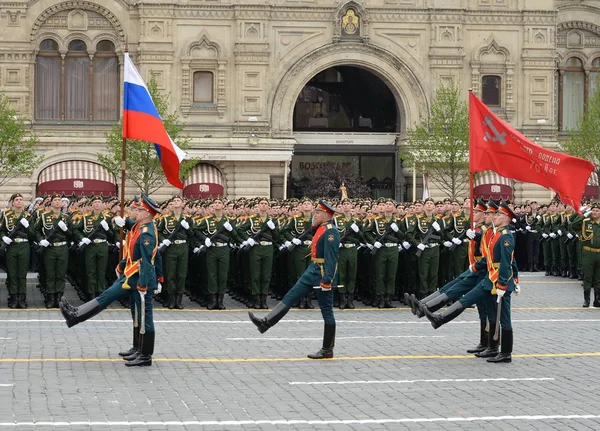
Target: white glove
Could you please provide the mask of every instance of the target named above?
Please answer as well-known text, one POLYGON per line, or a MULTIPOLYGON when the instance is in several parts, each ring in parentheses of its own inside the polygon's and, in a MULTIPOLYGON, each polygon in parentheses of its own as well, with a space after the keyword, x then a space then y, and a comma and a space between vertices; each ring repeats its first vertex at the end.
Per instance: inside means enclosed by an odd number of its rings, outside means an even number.
POLYGON ((574 237, 571 233, 567 233, 567 237, 569 240, 573 238, 574 237))
POLYGON ((162 284, 159 282, 158 281, 157 288, 155 291, 156 294, 160 294, 162 291, 162 284))
POLYGON ((562 236, 562 230, 559 229, 557 232, 558 234, 558 236, 562 236))
POLYGON ((538 221, 541 220, 541 216, 539 215, 537 215, 536 218, 538 221))
POLYGON ((117 241, 115 244, 119 250, 121 248, 121 244, 120 241, 117 241))
POLYGON ((520 286, 521 285, 517 284, 515 286, 514 294, 517 295, 520 293, 520 286))
POLYGON ((224 223, 223 226, 226 230, 231 232, 233 229, 232 225, 228 221, 224 223))
POLYGON ((92 242, 89 238, 83 238, 81 241, 81 243, 88 245, 92 242))
POLYGON ((206 238, 204 243, 207 248, 212 246, 213 245, 210 239, 211 238, 206 238))
POLYGON ((65 224, 62 220, 58 222, 58 227, 65 232, 69 229, 68 228, 66 224, 65 224))
POLYGON ((251 247, 256 245, 256 241, 254 239, 250 238, 247 241, 248 245, 252 246, 251 247))
POLYGON ((44 239, 39 242, 40 247, 41 246, 43 247, 47 247, 51 244, 45 239, 44 239))
POLYGON ((531 226, 527 225, 526 228, 527 231, 531 231, 532 230, 531 226))
POLYGON ((554 233, 550 233, 550 235, 549 233, 550 237, 554 239, 554 237, 555 239, 557 235, 554 233))
POLYGON ((29 222, 24 218, 21 218, 20 221, 21 225, 26 228, 30 227, 29 226, 29 222))
POLYGON ((188 228, 190 227, 188 222, 184 219, 182 219, 180 223, 182 227, 186 230, 190 229, 188 228))
POLYGON ((373 250, 373 248, 374 248, 372 244, 368 243, 366 243, 366 246, 370 249, 368 250, 373 250))
POLYGON ((452 242, 457 245, 461 245, 462 243, 462 241, 458 238, 454 238, 453 237, 452 242))
POLYGON ((476 235, 476 233, 475 231, 471 229, 467 229, 466 234, 466 236, 470 239, 474 239, 476 235))
POLYGON ((293 244, 298 245, 302 244, 302 242, 297 238, 293 238, 292 241, 293 244))
POLYGON ((340 241, 339 246, 340 249, 341 247, 342 249, 343 245, 340 241))
POLYGON ((506 292, 506 290, 498 289, 497 287, 496 291, 498 298, 499 299, 503 297, 506 292))
POLYGON ((287 249, 288 248, 290 247, 292 243, 289 241, 285 241, 284 245, 287 249))
POLYGON ((268 220, 267 223, 267 227, 268 225, 269 229, 273 230, 275 229, 275 225, 272 220, 268 220))
POLYGON ((512 221, 512 223, 516 223, 517 222, 516 218, 514 218, 510 221, 512 221))
POLYGON ((119 272, 116 268, 115 271, 115 273, 118 280, 120 278, 122 274, 120 273, 119 272))
POLYGON ((246 247, 248 244, 248 240, 246 240, 242 242, 241 247, 246 247))
POLYGON ((108 222, 107 224, 106 220, 102 220, 100 223, 100 224, 105 231, 108 231, 109 229, 108 222))
POLYGON ((357 223, 353 223, 350 227, 355 233, 358 233, 359 231, 359 227, 355 224, 357 223))
POLYGON ((382 247, 382 244, 378 241, 377 241, 374 244, 373 243, 374 247, 378 249, 382 247))
POLYGON ((398 232, 399 230, 399 229, 396 223, 392 223, 390 226, 391 228, 394 232, 398 232))
POLYGON ((544 233, 542 233, 542 237, 545 239, 548 238, 548 234, 544 233))
POLYGON ((471 273, 474 273, 475 271, 475 269, 474 264, 469 265, 469 268, 468 268, 471 273))
POLYGON ((584 213, 584 217, 586 217, 586 218, 590 216, 591 215, 591 211, 591 210, 584 213))
POLYGON ((7 236, 5 236, 1 239, 3 239, 4 243, 8 245, 12 243, 14 241, 7 236))
POLYGON ((410 249, 411 245, 409 242, 405 241, 402 244, 402 245, 406 250, 410 249))
POLYGON ((193 249, 193 253, 195 254, 198 254, 200 250, 200 247, 196 247, 193 249))
POLYGON ((433 227, 435 231, 439 232, 441 229, 441 228, 437 221, 435 221, 432 223, 432 227, 433 227))
POLYGON ((119 216, 117 216, 113 218, 114 223, 119 227, 124 227, 125 225, 125 219, 119 216))
POLYGON ((173 243, 168 239, 164 239, 162 242, 162 246, 167 247, 171 245, 173 243))
POLYGON ((427 247, 423 244, 421 243, 417 245, 417 248, 422 251, 427 247))
POLYGON ((443 244, 444 246, 448 248, 452 247, 453 243, 450 241, 445 241, 443 244))

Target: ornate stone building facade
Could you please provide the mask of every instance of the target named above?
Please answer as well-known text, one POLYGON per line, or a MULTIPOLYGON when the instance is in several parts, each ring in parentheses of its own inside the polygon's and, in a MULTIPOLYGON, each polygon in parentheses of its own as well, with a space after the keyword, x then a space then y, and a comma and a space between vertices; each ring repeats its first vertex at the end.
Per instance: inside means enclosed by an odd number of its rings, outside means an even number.
MULTIPOLYGON (((600 8, 595 1, 537 0, 165 0, 5 0, 0 3, 0 88, 31 122, 33 130, 40 136, 40 150, 46 158, 30 177, 14 179, 0 193, 3 197, 17 190, 30 195, 60 187, 83 191, 115 192, 116 181, 96 166, 88 170, 104 147, 105 133, 121 114, 123 52, 127 49, 146 80, 153 74, 192 137, 190 156, 202 160, 186 183, 187 195, 222 193, 231 197, 301 193, 302 171, 334 168, 353 169, 371 183, 375 194, 404 200, 413 198, 412 172, 402 166, 396 150, 406 141, 406 130, 425 116, 439 82, 452 81, 476 93, 503 118, 531 137, 552 147, 580 115, 600 73, 600 8), (384 88, 391 104, 380 112, 347 108, 348 94, 364 95, 366 88, 384 88)), ((535 186, 509 183, 515 200, 550 197, 550 192, 535 186)), ((163 188, 159 194, 168 195, 175 190, 163 188)))

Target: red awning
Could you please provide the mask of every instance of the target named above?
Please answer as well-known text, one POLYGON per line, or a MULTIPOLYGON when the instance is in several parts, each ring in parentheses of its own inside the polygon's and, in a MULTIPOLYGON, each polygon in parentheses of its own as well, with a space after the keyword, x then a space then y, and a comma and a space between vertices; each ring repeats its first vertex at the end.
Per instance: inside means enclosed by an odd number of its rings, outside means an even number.
POLYGON ((67 161, 50 165, 41 172, 38 179, 37 194, 39 196, 55 193, 59 193, 68 196, 72 195, 83 196, 96 195, 111 196, 117 194, 117 187, 114 177, 100 165, 92 162, 82 161, 67 161))
POLYGON ((200 163, 191 170, 189 178, 184 183, 184 188, 183 192, 185 197, 190 199, 216 197, 224 195, 224 179, 222 174, 215 166, 204 163, 200 163))
POLYGON ((511 200, 513 199, 513 180, 501 176, 495 172, 487 171, 476 178, 474 182, 474 196, 476 199, 511 200))
POLYGON ((598 199, 599 195, 598 190, 598 176, 596 172, 592 172, 584 192, 583 198, 586 199, 598 199))

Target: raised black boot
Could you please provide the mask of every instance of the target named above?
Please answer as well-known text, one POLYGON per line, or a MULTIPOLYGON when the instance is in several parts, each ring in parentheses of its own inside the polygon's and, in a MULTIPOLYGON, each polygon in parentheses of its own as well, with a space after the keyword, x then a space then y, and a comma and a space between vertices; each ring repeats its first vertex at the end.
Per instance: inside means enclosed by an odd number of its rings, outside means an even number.
POLYGON ((66 321, 67 326, 70 327, 89 319, 100 313, 104 309, 96 299, 94 299, 81 305, 73 310, 73 307, 69 307, 66 298, 63 296, 59 304, 61 312, 66 321))
POLYGON ((258 318, 252 312, 248 312, 250 319, 254 325, 258 328, 259 332, 263 333, 273 326, 286 315, 290 308, 291 307, 286 306, 283 302, 279 302, 266 317, 262 318, 258 318))
POLYGON ((585 291, 584 289, 584 302, 582 307, 585 308, 589 308, 590 304, 590 293, 591 291, 589 290, 585 291))
POLYGON ((476 353, 483 352, 488 346, 488 341, 489 335, 487 330, 486 329, 487 325, 487 321, 481 321, 480 319, 480 341, 478 345, 477 345, 473 348, 467 350, 467 353, 476 353))
POLYGON ((183 298, 183 294, 179 293, 181 294, 177 294, 176 297, 174 309, 182 310, 184 308, 182 304, 183 298))
POLYGON ((347 294, 345 293, 340 292, 339 297, 339 309, 342 310, 346 309, 347 307, 347 294))
POLYGON ((435 296, 431 299, 428 300, 432 295, 429 296, 416 304, 417 312, 417 317, 422 318, 425 314, 425 309, 433 313, 439 310, 445 305, 449 298, 444 292, 435 296))
POLYGON ((349 293, 347 299, 346 308, 349 309, 355 309, 354 300, 354 295, 353 293, 349 293))
POLYGON ((216 294, 209 294, 209 299, 208 303, 206 307, 209 310, 213 310, 217 309, 217 303, 216 294))
POLYGON ((119 352, 118 355, 123 357, 127 357, 139 351, 140 344, 140 340, 139 327, 138 327, 133 326, 133 336, 132 347, 128 350, 119 352))
POLYGON ((335 340, 336 324, 325 324, 324 329, 323 346, 317 353, 308 355, 308 358, 313 359, 326 359, 333 358, 333 351, 335 340))
POLYGON ((495 363, 511 363, 512 359, 511 355, 513 347, 513 330, 506 330, 502 329, 501 340, 501 351, 496 356, 488 358, 486 362, 495 363))
POLYGON ((134 359, 130 361, 125 363, 126 366, 152 366, 152 355, 154 351, 155 336, 155 332, 147 332, 141 335, 141 342, 140 353, 134 359))
POLYGON ((495 357, 499 352, 498 345, 499 341, 493 339, 495 332, 495 322, 493 323, 490 322, 488 336, 488 347, 484 350, 480 352, 474 354, 476 357, 485 358, 495 357))
POLYGON ((440 313, 431 313, 426 307, 425 312, 426 316, 431 323, 434 329, 436 329, 446 323, 447 323, 455 318, 463 312, 464 308, 460 301, 456 301, 453 305, 449 307, 440 313))
POLYGON ((416 313, 412 300, 411 295, 405 292, 403 295, 405 304, 411 308, 411 312, 415 315, 416 313))

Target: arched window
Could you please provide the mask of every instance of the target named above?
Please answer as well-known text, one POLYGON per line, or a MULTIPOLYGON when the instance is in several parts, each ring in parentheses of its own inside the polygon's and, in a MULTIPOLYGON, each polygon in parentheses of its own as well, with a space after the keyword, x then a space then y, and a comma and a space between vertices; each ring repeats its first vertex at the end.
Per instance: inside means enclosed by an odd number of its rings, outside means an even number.
POLYGON ((592 63, 592 67, 590 71, 590 98, 592 97, 600 85, 599 81, 600 77, 600 57, 594 59, 592 63))
POLYGON ((90 49, 84 41, 76 39, 69 42, 68 50, 63 59, 60 55, 57 42, 49 38, 40 43, 40 48, 36 61, 35 98, 35 116, 37 120, 78 121, 117 121, 119 117, 119 78, 118 61, 113 42, 104 40, 97 43, 95 55, 91 56, 87 50, 90 49))
POLYGON ((566 62, 563 74, 562 90, 562 130, 567 130, 574 129, 577 123, 584 111, 585 97, 585 76, 582 62, 579 58, 571 57, 566 62))
POLYGON ((501 106, 501 77, 493 75, 486 75, 482 77, 482 101, 488 106, 501 106))

